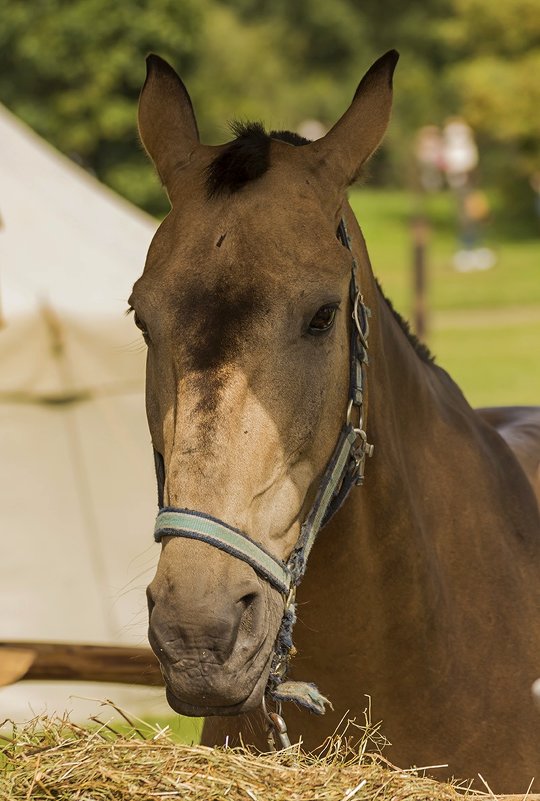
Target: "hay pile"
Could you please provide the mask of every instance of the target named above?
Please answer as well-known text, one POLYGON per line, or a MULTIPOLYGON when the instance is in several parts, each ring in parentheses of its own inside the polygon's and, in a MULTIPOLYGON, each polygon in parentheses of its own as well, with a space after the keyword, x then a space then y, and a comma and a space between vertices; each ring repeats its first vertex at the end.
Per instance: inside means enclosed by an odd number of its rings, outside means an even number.
POLYGON ((347 742, 347 738, 336 734, 328 740, 317 756, 304 756, 296 745, 277 754, 255 755, 244 749, 211 749, 201 746, 186 746, 175 743, 166 730, 133 724, 125 733, 119 733, 106 721, 91 729, 78 726, 66 720, 39 718, 21 729, 14 728, 12 737, 0 739, 0 799, 50 801, 153 801, 159 799, 181 799, 185 801, 304 801, 403 801, 456 801, 463 798, 454 787, 424 777, 421 772, 401 771, 388 764, 380 754, 367 753, 373 742, 372 733, 368 732, 354 752, 347 742))

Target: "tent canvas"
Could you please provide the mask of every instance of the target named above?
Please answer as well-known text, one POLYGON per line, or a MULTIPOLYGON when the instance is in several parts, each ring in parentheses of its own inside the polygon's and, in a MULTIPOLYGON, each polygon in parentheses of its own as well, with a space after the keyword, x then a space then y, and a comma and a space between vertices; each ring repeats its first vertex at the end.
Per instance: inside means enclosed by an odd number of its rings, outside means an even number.
MULTIPOLYGON (((124 315, 131 286, 142 270, 145 254, 156 227, 155 221, 127 203, 52 148, 1 106, 0 127, 2 174, 0 189, 0 306, 3 326, 0 330, 0 529, 3 535, 0 562, 0 640, 39 640, 146 645, 145 587, 158 557, 151 540, 156 499, 150 443, 144 412, 144 348, 131 320, 124 315)), ((22 683, 0 690, 0 716, 21 720, 44 710, 62 713, 66 707, 79 716, 87 714, 88 706, 70 696, 108 697, 136 712, 151 708, 163 692, 145 688, 22 683)))

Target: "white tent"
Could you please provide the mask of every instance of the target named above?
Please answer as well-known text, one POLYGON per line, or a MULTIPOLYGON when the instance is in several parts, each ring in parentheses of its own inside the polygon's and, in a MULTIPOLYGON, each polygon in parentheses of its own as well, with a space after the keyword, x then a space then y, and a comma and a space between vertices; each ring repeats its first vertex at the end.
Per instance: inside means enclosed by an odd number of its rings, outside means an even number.
MULTIPOLYGON (((146 645, 146 619, 144 590, 158 555, 151 538, 156 499, 150 442, 144 414, 144 348, 131 319, 124 317, 131 286, 142 270, 145 254, 157 224, 114 194, 43 141, 0 106, 0 308, 3 325, 0 334, 0 640, 35 640, 146 645)), ((21 683, 0 690, 0 718, 24 719, 40 711, 86 714, 89 707, 71 699, 72 694, 111 699, 140 713, 164 693, 144 688, 21 683)))

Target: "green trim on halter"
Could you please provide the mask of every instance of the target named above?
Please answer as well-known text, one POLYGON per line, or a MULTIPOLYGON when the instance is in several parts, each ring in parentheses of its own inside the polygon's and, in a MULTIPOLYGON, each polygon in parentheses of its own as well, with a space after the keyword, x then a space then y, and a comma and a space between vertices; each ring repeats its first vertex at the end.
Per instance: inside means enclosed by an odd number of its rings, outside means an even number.
POLYGON ((248 563, 263 577, 285 595, 289 592, 292 580, 291 573, 285 564, 271 555, 261 546, 243 533, 216 519, 202 513, 189 510, 179 510, 166 507, 160 511, 157 517, 154 534, 155 541, 160 541, 163 536, 183 537, 200 540, 216 547, 248 563))
POLYGON ((169 536, 189 538, 205 542, 247 563, 260 575, 286 596, 298 582, 309 554, 331 502, 343 481, 344 473, 350 460, 357 436, 355 430, 349 426, 342 435, 331 462, 331 470, 327 474, 311 513, 303 527, 300 538, 294 549, 288 564, 275 557, 246 534, 213 517, 202 512, 165 506, 157 515, 154 533, 154 539, 158 542, 164 537, 169 536), (297 559, 301 555, 301 566, 297 559))

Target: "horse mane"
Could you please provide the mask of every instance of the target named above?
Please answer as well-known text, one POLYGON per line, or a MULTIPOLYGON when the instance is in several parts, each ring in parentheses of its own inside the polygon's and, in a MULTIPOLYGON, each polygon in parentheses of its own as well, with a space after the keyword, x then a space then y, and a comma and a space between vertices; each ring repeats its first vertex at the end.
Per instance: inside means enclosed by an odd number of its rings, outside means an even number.
POLYGON ((268 171, 270 164, 269 154, 272 139, 283 141, 295 146, 299 146, 309 143, 309 140, 291 131, 274 131, 266 132, 261 122, 251 122, 233 121, 229 126, 236 138, 214 159, 207 169, 206 180, 206 187, 208 195, 211 199, 221 194, 233 194, 243 188, 246 184, 259 178, 268 171))
MULTIPOLYGON (((232 121, 230 128, 235 137, 211 163, 207 169, 206 178, 206 187, 209 198, 224 194, 232 195, 249 183, 259 178, 267 172, 270 166, 270 145, 272 140, 279 140, 295 146, 307 145, 310 140, 296 133, 286 130, 266 132, 261 122, 232 121)), ((428 364, 434 362, 435 358, 427 346, 423 343, 411 332, 409 324, 396 310, 377 281, 378 289, 395 319, 420 359, 428 364)))
POLYGON ((421 342, 415 334, 410 329, 410 324, 397 311, 390 300, 385 294, 378 279, 375 278, 377 287, 380 293, 393 316, 415 351, 421 360, 428 364, 435 364, 435 357, 425 343, 421 342))

